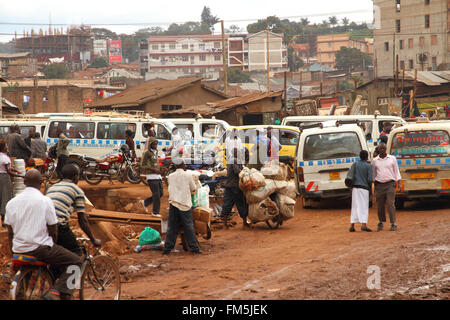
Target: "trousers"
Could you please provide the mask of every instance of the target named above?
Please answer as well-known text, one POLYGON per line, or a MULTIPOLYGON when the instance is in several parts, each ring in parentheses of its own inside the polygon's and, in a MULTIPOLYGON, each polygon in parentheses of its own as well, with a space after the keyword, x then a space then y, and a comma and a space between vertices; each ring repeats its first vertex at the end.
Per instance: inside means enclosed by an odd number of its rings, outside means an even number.
POLYGON ((245 197, 241 190, 235 187, 231 188, 226 186, 224 194, 222 208, 222 215, 229 215, 234 205, 237 207, 240 217, 244 220, 248 215, 248 206, 246 202, 245 197))
POLYGON ((159 214, 160 210, 160 199, 163 195, 163 189, 162 180, 157 179, 159 180, 148 180, 149 187, 153 195, 149 197, 144 200, 144 206, 148 207, 147 206, 153 203, 153 213, 155 214, 159 214))
POLYGON ((192 209, 186 211, 182 211, 176 207, 171 204, 169 210, 168 224, 168 228, 164 246, 163 251, 170 251, 174 248, 180 227, 182 227, 188 243, 189 248, 191 252, 196 252, 200 250, 198 242, 196 237, 192 213, 192 209))
POLYGON ((391 181, 393 182, 381 183, 375 182, 375 193, 377 205, 377 210, 379 222, 386 222, 386 206, 391 224, 395 224, 396 220, 395 197, 396 189, 396 185, 395 181, 391 181))

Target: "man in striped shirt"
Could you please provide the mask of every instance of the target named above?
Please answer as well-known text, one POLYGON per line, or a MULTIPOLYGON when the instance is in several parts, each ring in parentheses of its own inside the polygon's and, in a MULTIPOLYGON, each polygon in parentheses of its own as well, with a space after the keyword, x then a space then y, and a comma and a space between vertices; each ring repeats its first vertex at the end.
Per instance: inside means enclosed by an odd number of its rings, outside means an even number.
POLYGON ((79 226, 90 239, 94 246, 101 246, 101 241, 94 238, 87 219, 85 215, 85 196, 83 190, 79 187, 77 185, 79 178, 79 169, 72 164, 69 164, 64 166, 61 172, 63 179, 60 183, 55 184, 49 188, 46 195, 52 200, 55 207, 58 223, 58 233, 57 244, 81 256, 82 254, 81 250, 77 243, 76 238, 69 226, 69 221, 74 208, 77 213, 79 226))

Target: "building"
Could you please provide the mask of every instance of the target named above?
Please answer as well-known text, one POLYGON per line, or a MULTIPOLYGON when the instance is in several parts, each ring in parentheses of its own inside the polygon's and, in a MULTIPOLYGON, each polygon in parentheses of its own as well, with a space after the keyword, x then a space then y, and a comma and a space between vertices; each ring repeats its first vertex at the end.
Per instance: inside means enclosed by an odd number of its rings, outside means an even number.
POLYGON ((192 77, 181 77, 175 80, 160 80, 162 79, 147 81, 142 84, 126 90, 109 98, 93 103, 91 107, 97 110, 105 110, 110 111, 114 109, 121 110, 134 110, 143 111, 153 116, 165 112, 175 110, 183 110, 188 107, 225 99, 229 97, 220 92, 208 87, 201 83, 202 78, 192 77))
POLYGON ((33 77, 37 74, 37 62, 35 58, 31 57, 30 52, 23 52, 19 53, 0 53, 0 75, 7 77, 10 79, 18 78, 33 77))
POLYGON ((248 45, 248 71, 267 71, 267 57, 269 57, 269 65, 270 71, 278 72, 287 70, 287 50, 285 45, 283 42, 283 34, 278 34, 270 32, 268 37, 267 31, 261 31, 254 34, 248 35, 247 39, 248 45), (267 42, 269 42, 269 55, 267 55, 267 42))
POLYGON ((95 84, 93 80, 38 80, 19 81, 14 81, 12 85, 4 83, 0 83, 2 87, 2 95, 13 104, 21 108, 21 111, 27 114, 44 113, 82 112, 84 108, 88 106, 92 103, 118 93, 125 89, 124 87, 110 86, 106 84, 95 84))
MULTIPOLYGON (((148 59, 145 54, 141 54, 141 63, 145 64, 147 59, 148 68, 145 76, 145 80, 160 79, 174 80, 181 76, 195 76, 213 80, 219 79, 219 72, 223 69, 222 44, 222 35, 183 35, 181 36, 153 36, 148 39, 148 59)), ((140 48, 145 51, 145 44, 142 44, 140 48)), ((141 66, 141 70, 146 68, 141 66)))
POLYGON ((108 56, 108 47, 107 40, 103 39, 95 39, 97 40, 93 40, 93 54, 94 58, 97 57, 103 57, 107 58, 108 56))
POLYGON ((228 49, 227 53, 228 65, 229 68, 237 68, 243 71, 248 71, 248 43, 246 39, 246 35, 230 35, 228 39, 228 49))
POLYGON ((213 116, 218 119, 226 121, 231 125, 239 126, 244 125, 255 125, 266 124, 264 125, 274 124, 276 120, 281 118, 282 106, 282 91, 276 92, 261 92, 249 94, 241 97, 236 97, 218 101, 201 104, 181 109, 163 112, 159 113, 164 117, 192 117, 199 114, 205 117, 209 117, 213 116))
POLYGON ((299 43, 301 44, 296 43, 292 43, 288 46, 292 47, 294 54, 299 58, 305 63, 309 63, 310 61, 310 47, 308 43, 299 43))
POLYGON ((15 38, 14 42, 16 50, 21 52, 26 51, 31 53, 31 56, 37 58, 38 63, 42 62, 47 63, 52 59, 61 59, 68 64, 69 70, 78 70, 82 68, 83 64, 87 64, 91 62, 93 47, 93 36, 90 27, 86 26, 67 29, 66 33, 59 29, 49 29, 48 32, 40 30, 37 34, 32 29, 31 34, 24 32, 24 37, 20 38, 15 38))
POLYGON ((374 48, 376 60, 376 72, 378 77, 387 76, 394 77, 398 57, 398 70, 448 70, 450 61, 450 0, 395 0, 389 1, 373 0, 375 24, 374 37, 374 48))
POLYGON ((370 54, 371 47, 370 43, 369 43, 364 40, 360 40, 350 39, 349 33, 344 33, 340 34, 335 34, 317 35, 317 59, 319 63, 327 67, 334 69, 336 62, 336 54, 342 47, 351 48, 355 48, 359 50, 364 53, 370 54))

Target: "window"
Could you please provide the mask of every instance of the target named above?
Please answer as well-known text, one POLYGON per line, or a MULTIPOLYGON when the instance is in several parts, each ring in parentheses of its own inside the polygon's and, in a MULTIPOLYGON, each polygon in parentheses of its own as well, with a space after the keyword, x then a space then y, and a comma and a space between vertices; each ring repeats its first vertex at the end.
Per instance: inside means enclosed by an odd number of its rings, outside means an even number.
POLYGON ((200 61, 206 61, 206 55, 200 55, 199 58, 200 61))
POLYGON ((386 42, 384 43, 385 51, 389 51, 389 42, 386 42))
POLYGON ((59 121, 51 122, 49 129, 49 138, 58 138, 57 131, 59 129, 63 130, 62 131, 67 137, 72 138, 90 139, 94 138, 95 122, 75 122, 59 121))
POLYGON ((400 70, 404 70, 405 68, 405 62, 406 61, 402 60, 400 62, 400 70))
POLYGON ((198 45, 200 50, 205 50, 205 44, 200 44, 198 45))
POLYGON ((118 140, 125 139, 125 131, 127 130, 131 130, 132 132, 136 132, 136 124, 132 123, 109 123, 103 122, 98 124, 97 135, 97 139, 105 139, 118 140))
POLYGON ((438 57, 434 56, 432 58, 432 69, 435 70, 436 70, 437 66, 437 58, 438 57))
POLYGON ((425 28, 430 28, 430 15, 425 15, 425 28))
POLYGON ((189 73, 189 68, 184 68, 183 71, 184 74, 189 74, 190 72, 189 73))
MULTIPOLYGON (((328 42, 328 48, 331 48, 332 46, 331 42, 328 42)), ((270 42, 270 41, 269 40, 269 42, 270 42)))
POLYGON ((195 60, 195 57, 194 56, 190 56, 190 63, 193 64, 194 64, 195 60))
MULTIPOLYGON (((299 135, 297 132, 289 130, 280 130, 280 134, 279 141, 281 145, 283 145, 296 146, 299 135)), ((276 129, 275 129, 273 134, 275 135, 275 133, 276 129)))
MULTIPOLYGON (((171 134, 163 125, 159 124, 154 124, 154 130, 156 134, 156 139, 163 140, 171 140, 171 134)), ((142 125, 142 131, 145 137, 149 136, 148 135, 148 130, 150 127, 150 123, 146 123, 142 125)))
POLYGON ((404 49, 404 40, 400 40, 399 43, 399 45, 400 49, 404 49))
POLYGON ((425 45, 425 39, 422 35, 419 39, 420 46, 422 49, 425 45))
POLYGON ((214 42, 214 48, 219 49, 221 48, 221 46, 220 42, 214 42))
POLYGON ((408 48, 411 49, 413 48, 413 38, 409 38, 411 39, 408 39, 408 48))
POLYGON ((189 140, 193 138, 193 125, 191 124, 180 124, 178 123, 174 125, 179 129, 179 133, 184 139, 189 140))
POLYGON ((355 132, 340 132, 338 133, 332 133, 311 135, 307 137, 305 142, 303 159, 306 161, 352 157, 358 157, 361 150, 361 145, 358 136, 355 132))
POLYGON ((409 69, 412 69, 410 70, 414 69, 414 60, 410 59, 409 62, 409 69))
POLYGON ((169 49, 176 49, 176 44, 171 43, 170 45, 169 43, 169 49))
POLYGON ((396 32, 399 33, 401 32, 401 28, 400 19, 397 19, 396 22, 396 32))
POLYGON ((400 12, 401 6, 400 0, 396 0, 396 12, 400 12))
POLYGON ((158 50, 159 48, 158 44, 153 44, 152 46, 152 50, 158 50))
POLYGON ((161 49, 164 49, 165 48, 165 44, 161 44, 161 49))
POLYGON ((182 56, 182 60, 183 62, 187 62, 188 60, 188 56, 182 56))
POLYGON ((409 131, 408 133, 400 132, 395 135, 392 144, 392 154, 397 157, 414 157, 423 155, 448 156, 450 151, 449 146, 450 141, 448 132, 441 130, 430 130, 428 131, 409 131))
POLYGON ((431 45, 437 45, 438 43, 437 35, 432 35, 431 38, 431 45))
POLYGON ((188 44, 182 44, 182 49, 188 49, 188 47, 189 49, 188 44))
POLYGON ((214 58, 215 61, 221 61, 222 60, 222 56, 218 55, 215 55, 214 58))

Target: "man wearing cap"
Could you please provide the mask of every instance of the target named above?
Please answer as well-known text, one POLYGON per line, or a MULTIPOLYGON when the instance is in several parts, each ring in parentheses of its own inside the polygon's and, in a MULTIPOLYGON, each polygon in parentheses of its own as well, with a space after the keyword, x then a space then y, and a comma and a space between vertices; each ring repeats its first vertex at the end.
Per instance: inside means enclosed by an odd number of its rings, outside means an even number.
POLYGON ((160 217, 160 199, 163 195, 163 187, 162 183, 161 170, 158 159, 158 152, 157 148, 158 144, 158 140, 154 136, 150 136, 148 140, 148 149, 144 153, 141 160, 140 166, 142 170, 146 173, 146 176, 152 195, 144 200, 140 200, 142 205, 147 213, 148 211, 146 207, 153 203, 152 215, 156 217, 160 217))

